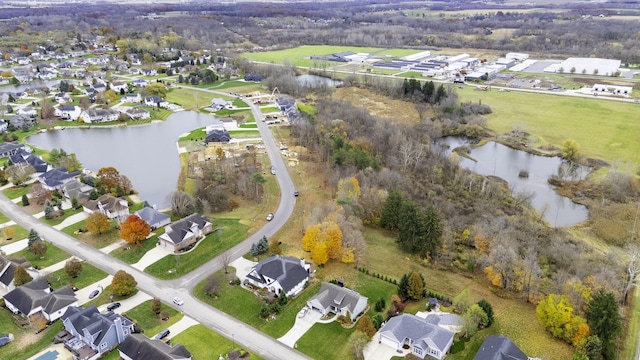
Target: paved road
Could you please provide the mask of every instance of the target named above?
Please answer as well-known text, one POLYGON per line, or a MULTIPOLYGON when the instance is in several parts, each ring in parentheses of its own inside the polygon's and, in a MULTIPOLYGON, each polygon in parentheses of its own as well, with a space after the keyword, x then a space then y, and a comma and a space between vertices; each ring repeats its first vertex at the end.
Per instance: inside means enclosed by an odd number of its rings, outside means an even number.
MULTIPOLYGON (((72 237, 43 223, 25 212, 0 192, 0 211, 16 223, 27 229, 34 229, 46 240, 65 251, 86 261, 92 265, 112 275, 119 270, 124 270, 132 275, 138 283, 138 289, 152 296, 160 298, 165 303, 172 304, 173 297, 178 296, 184 300, 184 305, 180 307, 183 312, 208 327, 250 349, 266 359, 310 359, 305 355, 299 352, 195 298, 190 292, 194 285, 222 267, 220 259, 213 259, 197 269, 178 279, 167 281, 159 280, 129 265, 79 241, 72 237)), ((256 241, 264 235, 270 237, 283 226, 293 212, 295 201, 293 184, 271 133, 266 125, 261 121, 262 115, 258 107, 251 104, 252 110, 265 144, 268 155, 276 170, 278 184, 282 190, 282 197, 273 220, 265 225, 260 231, 229 250, 231 260, 247 253, 252 243, 256 241)))

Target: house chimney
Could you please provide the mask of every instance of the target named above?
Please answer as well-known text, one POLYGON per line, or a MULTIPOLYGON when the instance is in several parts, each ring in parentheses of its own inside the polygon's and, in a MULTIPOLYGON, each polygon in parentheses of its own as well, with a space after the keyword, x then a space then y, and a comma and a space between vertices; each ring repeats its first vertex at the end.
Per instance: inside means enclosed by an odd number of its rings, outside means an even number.
POLYGON ((306 263, 303 256, 302 258, 301 256, 300 261, 300 266, 304 268, 305 268, 306 263))

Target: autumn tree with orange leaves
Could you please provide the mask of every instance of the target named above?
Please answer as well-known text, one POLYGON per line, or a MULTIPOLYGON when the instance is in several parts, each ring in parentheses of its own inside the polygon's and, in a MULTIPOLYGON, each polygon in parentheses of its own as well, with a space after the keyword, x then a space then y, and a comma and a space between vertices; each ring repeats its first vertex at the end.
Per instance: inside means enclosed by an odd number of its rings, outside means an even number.
POLYGON ((123 223, 120 229, 120 237, 129 243, 139 244, 139 241, 146 239, 150 233, 151 229, 149 225, 137 215, 130 215, 123 223))
POLYGON ((329 259, 336 260, 348 263, 353 261, 353 252, 348 249, 343 249, 343 235, 338 224, 332 221, 326 221, 319 224, 313 225, 306 229, 305 234, 302 240, 302 246, 305 251, 310 251, 313 261, 320 265, 326 264, 329 259))

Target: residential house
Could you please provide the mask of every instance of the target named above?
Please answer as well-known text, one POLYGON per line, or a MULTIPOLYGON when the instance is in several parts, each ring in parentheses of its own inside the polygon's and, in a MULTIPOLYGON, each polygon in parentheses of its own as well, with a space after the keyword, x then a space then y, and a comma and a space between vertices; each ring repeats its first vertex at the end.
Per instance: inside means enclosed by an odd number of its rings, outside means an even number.
POLYGON ((63 185, 61 189, 63 194, 66 198, 70 200, 74 198, 80 202, 83 202, 89 199, 90 194, 94 189, 94 187, 83 183, 77 179, 74 178, 63 185))
POLYGON ((6 142, 0 143, 0 158, 3 157, 7 157, 15 154, 19 151, 22 150, 26 150, 29 148, 25 145, 20 143, 13 141, 15 142, 6 142))
POLYGON ((20 65, 27 65, 31 63, 32 62, 31 59, 30 59, 26 57, 21 57, 17 58, 17 63, 20 65))
POLYGON ((274 255, 265 259, 253 267, 247 276, 245 282, 260 288, 264 288, 277 295, 283 293, 289 296, 295 296, 303 290, 309 276, 310 264, 305 262, 304 258, 287 257, 279 255, 274 255))
POLYGON ((10 125, 18 129, 29 129, 35 125, 36 121, 35 117, 33 117, 29 115, 19 114, 7 119, 8 120, 10 125))
POLYGON ((55 101, 59 104, 64 104, 68 103, 71 99, 69 94, 61 92, 54 95, 54 97, 55 101))
POLYGON ((158 75, 157 71, 154 69, 143 69, 142 72, 143 75, 146 76, 154 76, 158 75))
POLYGON ((205 139, 205 143, 208 144, 213 142, 217 143, 224 142, 229 142, 231 138, 230 135, 226 129, 215 129, 208 133, 205 139))
POLYGON ((362 296, 354 290, 330 283, 323 283, 318 293, 307 301, 307 307, 313 310, 319 311, 323 316, 332 313, 342 316, 349 316, 350 320, 354 321, 358 315, 364 311, 367 305, 367 298, 362 296))
POLYGON ((90 95, 88 96, 94 95, 95 97, 96 91, 93 87, 89 87, 85 89, 84 90, 85 95, 90 95))
POLYGON ((80 114, 80 118, 87 123, 98 123, 118 120, 120 113, 116 110, 112 109, 90 108, 85 110, 80 114))
POLYGON ((233 107, 232 106, 231 102, 225 100, 221 98, 215 98, 211 100, 211 107, 214 111, 218 111, 222 109, 229 108, 233 107))
POLYGON ((115 81, 110 84, 111 91, 112 90, 116 92, 119 93, 122 91, 120 90, 125 91, 127 90, 127 84, 121 81, 115 81))
POLYGON ((147 80, 143 79, 137 79, 132 82, 132 84, 136 87, 145 87, 151 83, 147 80))
POLYGON ((425 359, 428 356, 439 360, 443 359, 451 346, 453 342, 454 332, 431 323, 425 319, 411 314, 402 314, 388 320, 378 332, 379 342, 392 347, 401 352, 404 346, 410 347, 412 354, 421 359, 425 359))
POLYGON ((37 115, 37 111, 34 109, 30 107, 20 107, 16 112, 17 115, 23 115, 31 117, 35 117, 37 115))
POLYGON ((122 102, 125 103, 140 103, 142 99, 139 93, 130 93, 129 94, 125 94, 121 99, 122 102))
POLYGON ((72 289, 67 285, 59 289, 52 292, 49 284, 44 277, 39 277, 27 283, 12 290, 3 297, 7 308, 15 314, 22 314, 28 318, 36 314, 41 313, 48 322, 52 322, 61 317, 66 311, 69 306, 78 306, 78 301, 72 289))
POLYGON ((53 167, 39 156, 33 154, 29 151, 23 150, 25 149, 20 149, 14 154, 9 157, 13 164, 26 163, 30 164, 34 168, 36 173, 44 173, 51 170, 53 167))
POLYGON ((151 96, 145 98, 145 105, 155 107, 155 106, 163 108, 167 108, 170 104, 161 97, 157 96, 151 96))
POLYGON ((132 107, 134 108, 130 108, 126 109, 125 114, 129 116, 132 120, 137 120, 148 119, 151 117, 150 112, 142 108, 136 107, 132 107))
POLYGON ((105 194, 94 200, 87 201, 83 206, 84 211, 90 214, 97 212, 99 212, 105 215, 110 219, 115 219, 122 220, 129 216, 129 206, 127 200, 118 198, 105 194))
POLYGON ((62 316, 63 323, 66 330, 77 339, 96 352, 100 354, 110 350, 112 347, 121 343, 133 332, 134 323, 125 317, 113 312, 108 312, 105 314, 101 314, 94 304, 84 309, 76 306, 69 307, 62 316))
POLYGON ((521 350, 508 338, 503 335, 495 335, 486 337, 475 356, 472 360, 535 360, 529 357, 521 350))
POLYGON ((72 105, 63 105, 56 108, 55 109, 54 115, 62 119, 73 121, 77 120, 81 116, 82 110, 80 107, 72 105))
POLYGON ((277 98, 276 99, 276 104, 278 107, 282 112, 286 112, 291 109, 295 109, 296 105, 296 100, 290 97, 282 96, 277 98))
POLYGON ((64 184, 70 181, 81 174, 77 171, 69 173, 66 169, 62 168, 55 168, 44 173, 38 177, 39 181, 45 189, 53 191, 57 189, 60 190, 64 184))
POLYGON ((53 72, 49 71, 43 71, 39 73, 38 72, 36 76, 40 79, 44 80, 48 80, 55 79, 57 76, 57 74, 53 72))
POLYGON ((125 360, 191 360, 192 356, 183 345, 180 344, 172 346, 158 339, 151 339, 141 334, 132 334, 125 339, 119 346, 118 348, 121 358, 125 360))
POLYGON ((213 231, 211 222, 206 218, 198 214, 192 214, 165 227, 165 233, 159 236, 158 239, 161 246, 172 248, 174 252, 176 252, 196 243, 197 241, 213 231))
POLYGON ((105 84, 99 82, 94 84, 93 83, 92 87, 94 90, 94 91, 99 93, 102 92, 106 91, 107 88, 105 84))
MULTIPOLYGON (((0 285, 3 290, 10 291, 16 288, 13 283, 15 270, 18 266, 22 266, 25 269, 32 269, 31 263, 27 261, 25 257, 13 257, 7 256, 0 254, 0 285)), ((37 275, 37 273, 33 272, 32 275, 37 275)))
POLYGON ((136 215, 146 222, 152 229, 157 229, 163 226, 170 224, 171 221, 170 216, 160 212, 151 207, 147 206, 139 210, 134 213, 136 215))
POLYGON ((7 122, 1 119, 0 120, 0 133, 2 133, 7 132, 8 124, 7 122))

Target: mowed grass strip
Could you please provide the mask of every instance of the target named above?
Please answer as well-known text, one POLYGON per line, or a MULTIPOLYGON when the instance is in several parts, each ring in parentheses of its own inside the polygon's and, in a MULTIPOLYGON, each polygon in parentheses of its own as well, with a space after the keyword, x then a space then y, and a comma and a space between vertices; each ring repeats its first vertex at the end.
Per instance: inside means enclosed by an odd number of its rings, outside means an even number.
POLYGON ((110 220, 110 229, 99 234, 92 234, 87 231, 77 234, 76 233, 79 229, 86 230, 86 220, 83 221, 73 224, 61 230, 65 233, 95 248, 100 249, 113 243, 120 240, 119 231, 115 226, 115 222, 110 220))
POLYGON ((638 138, 640 126, 637 115, 640 105, 602 99, 531 93, 516 91, 507 92, 491 91, 474 91, 472 86, 457 90, 461 100, 489 105, 494 113, 487 115, 489 128, 500 134, 506 133, 518 127, 536 136, 535 141, 537 146, 552 144, 560 148, 565 139, 571 138, 577 141, 580 146, 580 154, 592 158, 601 159, 611 163, 619 160, 636 165, 640 159, 640 142, 638 138))
POLYGON ((228 339, 203 325, 195 325, 171 338, 172 344, 182 344, 191 354, 194 359, 215 359, 219 355, 223 355, 235 350, 243 349, 250 354, 248 359, 253 360, 259 360, 263 358, 243 347, 238 343, 232 340, 228 339))
POLYGON ((314 359, 350 359, 351 355, 349 351, 348 342, 349 337, 354 330, 355 332, 355 327, 348 329, 343 328, 337 321, 326 324, 316 323, 297 341, 297 349, 307 355, 314 359))
POLYGON ((161 279, 172 279, 184 275, 219 255, 221 253, 237 244, 248 236, 248 227, 240 223, 238 219, 217 219, 213 221, 213 228, 222 228, 222 230, 209 234, 205 239, 201 240, 193 251, 184 254, 176 255, 168 255, 146 268, 144 272, 161 279))
POLYGON ((23 194, 24 195, 29 193, 33 183, 30 184, 18 186, 12 186, 7 188, 1 191, 10 199, 12 199, 21 198, 23 194))
POLYGON ((166 229, 163 228, 152 231, 154 235, 140 242, 140 246, 133 245, 128 243, 113 251, 108 254, 123 261, 129 264, 135 264, 145 255, 147 251, 151 250, 157 246, 158 237, 164 233, 166 229))
POLYGON ((161 320, 159 315, 152 311, 151 306, 153 300, 148 300, 127 311, 124 315, 137 323, 143 330, 145 335, 149 337, 155 336, 156 334, 174 324, 183 318, 184 315, 180 312, 171 307, 166 304, 162 303, 160 311, 167 311, 169 315, 169 319, 166 321, 161 320))
POLYGON ((16 253, 12 254, 12 256, 19 257, 23 256, 31 263, 34 268, 38 269, 42 269, 57 263, 71 257, 71 255, 63 250, 57 247, 48 241, 44 241, 47 246, 47 250, 45 254, 41 256, 35 254, 30 251, 26 248, 16 253))

